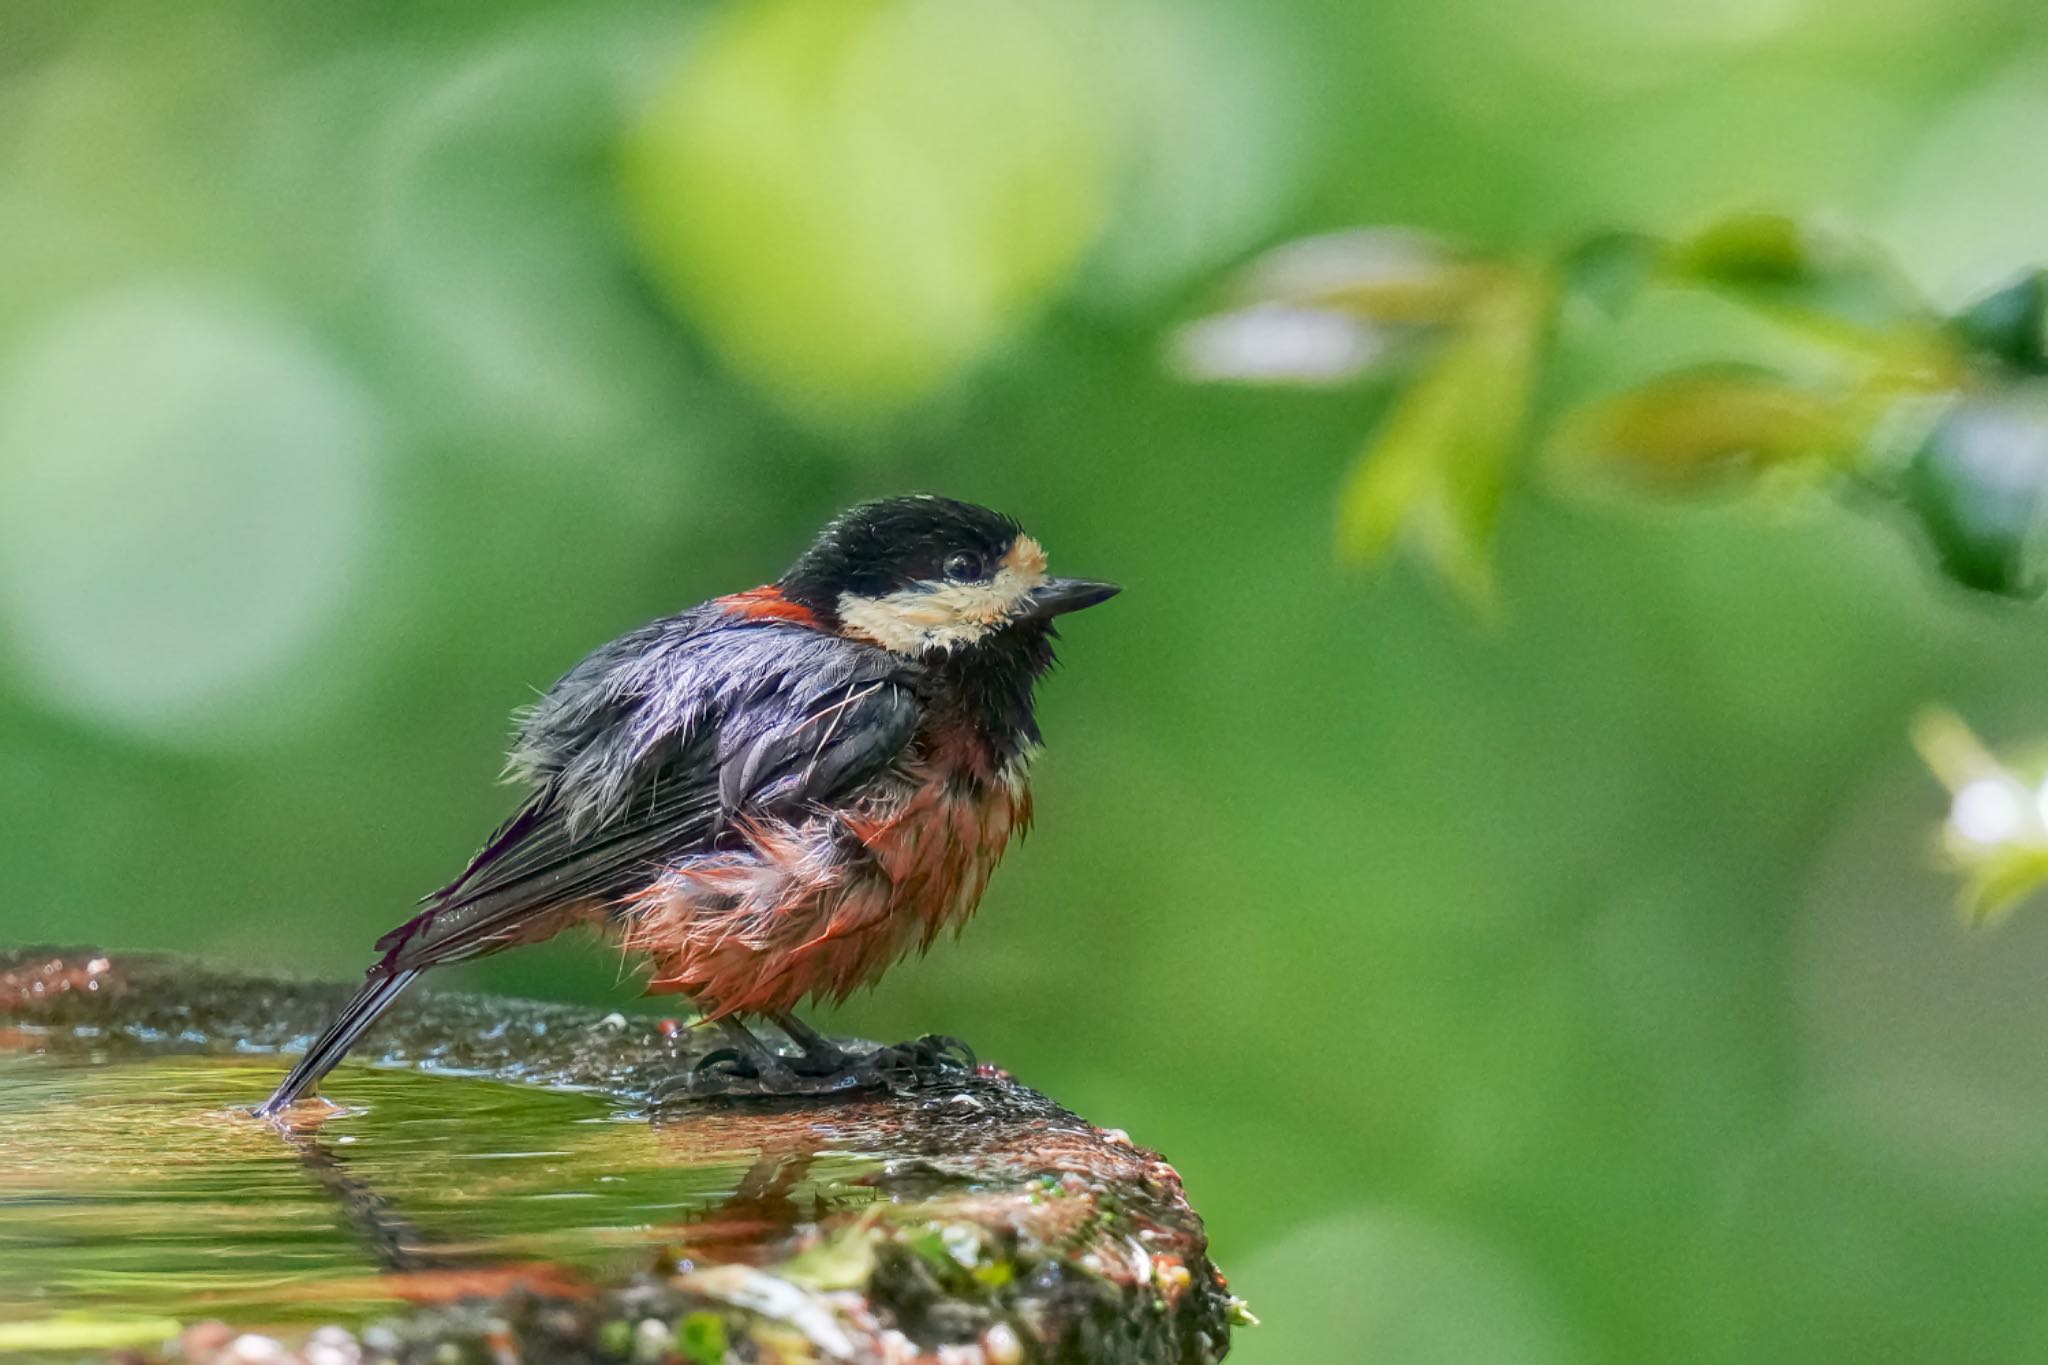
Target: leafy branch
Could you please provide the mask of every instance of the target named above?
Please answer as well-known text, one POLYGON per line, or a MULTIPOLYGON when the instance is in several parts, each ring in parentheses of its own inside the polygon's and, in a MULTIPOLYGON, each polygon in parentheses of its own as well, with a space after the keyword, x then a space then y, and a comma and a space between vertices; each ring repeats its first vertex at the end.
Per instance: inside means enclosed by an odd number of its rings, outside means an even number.
POLYGON ((1338 546, 1351 558, 1376 562, 1402 546, 1475 605, 1493 598, 1493 540, 1511 489, 1531 475, 1565 488, 1622 487, 1659 499, 1731 493, 1769 500, 1820 488, 1897 507, 1952 580, 1985 592, 2034 598, 2044 586, 2035 555, 2048 500, 2048 272, 2033 269, 1953 315, 1940 312, 1869 242, 1779 215, 1752 215, 1723 220, 1689 236, 1598 233, 1541 259, 1485 259, 1407 231, 1365 230, 1292 242, 1250 265, 1236 284, 1229 306, 1181 331, 1175 351, 1180 371, 1195 381, 1335 385, 1392 375, 1399 383, 1390 408, 1369 436, 1339 498, 1338 546))

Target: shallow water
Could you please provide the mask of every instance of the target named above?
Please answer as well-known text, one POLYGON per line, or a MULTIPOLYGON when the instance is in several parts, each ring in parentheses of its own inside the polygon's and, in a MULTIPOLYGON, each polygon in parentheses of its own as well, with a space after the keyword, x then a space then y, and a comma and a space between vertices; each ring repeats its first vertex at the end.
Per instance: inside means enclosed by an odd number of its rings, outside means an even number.
POLYGON ((601 1096, 414 1071, 346 1067, 332 1088, 353 1106, 294 1139, 245 1115, 279 1076, 276 1057, 165 1056, 115 1059, 0 1052, 0 1351, 52 1336, 53 1323, 97 1324, 104 1344, 117 1344, 123 1322, 143 1341, 171 1321, 224 1315, 249 1326, 361 1319, 542 1269, 563 1280, 613 1281, 667 1260, 742 1259, 796 1222, 878 1197, 863 1181, 882 1165, 879 1155, 837 1147, 829 1125, 809 1126, 790 1150, 727 1149, 731 1127, 713 1121, 652 1126, 601 1096))

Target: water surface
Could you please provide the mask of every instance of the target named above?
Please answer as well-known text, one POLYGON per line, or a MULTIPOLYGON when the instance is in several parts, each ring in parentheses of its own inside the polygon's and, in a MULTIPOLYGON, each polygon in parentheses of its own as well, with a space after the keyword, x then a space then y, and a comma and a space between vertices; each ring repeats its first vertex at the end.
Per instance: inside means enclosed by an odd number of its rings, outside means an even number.
POLYGON ((838 1145, 829 1123, 784 1126, 798 1137, 783 1151, 733 1146, 716 1113, 655 1126, 600 1095, 407 1070, 346 1067, 332 1088, 351 1104, 309 1133, 288 1136, 245 1115, 278 1078, 276 1057, 165 1056, 112 1058, 0 1052, 0 1349, 38 1322, 134 1320, 142 1337, 163 1321, 222 1316, 250 1325, 363 1320, 405 1305, 530 1276, 552 1283, 609 1282, 668 1261, 744 1259, 798 1221, 878 1197, 864 1181, 883 1164, 878 1156, 838 1145))

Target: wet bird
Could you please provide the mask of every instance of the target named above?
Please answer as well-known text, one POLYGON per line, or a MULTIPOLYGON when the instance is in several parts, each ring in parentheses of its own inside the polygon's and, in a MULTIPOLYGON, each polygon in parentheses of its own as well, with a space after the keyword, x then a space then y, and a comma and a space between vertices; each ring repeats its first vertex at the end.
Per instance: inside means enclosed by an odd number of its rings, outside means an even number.
POLYGON ((862 503, 834 519, 779 580, 653 622, 595 650, 520 717, 508 771, 532 792, 455 880, 425 900, 422 912, 382 937, 364 983, 257 1112, 272 1116, 307 1095, 423 970, 547 938, 570 925, 599 924, 652 962, 651 993, 681 993, 728 1035, 720 1066, 774 1092, 846 1076, 863 1064, 803 1024, 792 1011, 806 999, 840 1000, 972 913, 1007 845, 1030 825, 1029 767, 1039 743, 1034 687, 1052 664, 1055 619, 1114 596, 1115 584, 1048 576, 1044 549, 1011 518, 972 504, 921 494, 862 503), (741 1015, 774 1021, 802 1054, 785 1058, 741 1022, 741 1015))

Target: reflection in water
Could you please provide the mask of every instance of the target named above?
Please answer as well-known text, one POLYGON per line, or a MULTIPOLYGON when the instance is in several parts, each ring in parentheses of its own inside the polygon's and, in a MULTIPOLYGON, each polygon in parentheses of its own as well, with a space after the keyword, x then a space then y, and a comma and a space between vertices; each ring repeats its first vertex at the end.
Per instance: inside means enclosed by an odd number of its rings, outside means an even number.
POLYGON ((356 1232, 382 1270, 405 1273, 444 1268, 451 1259, 435 1252, 424 1234, 399 1211, 389 1199, 350 1172, 335 1150, 311 1131, 287 1131, 282 1136, 306 1170, 329 1192, 347 1224, 356 1232))
POLYGON ((0 1054, 0 1323, 69 1312, 144 1311, 185 1318, 227 1313, 250 1322, 364 1317, 412 1302, 527 1284, 542 1290, 606 1281, 667 1261, 762 1263, 794 1228, 836 1210, 874 1200, 882 1159, 845 1141, 859 1136, 794 1112, 779 1119, 728 1107, 650 1127, 595 1096, 403 1071, 362 1071, 351 1088, 368 1102, 284 1134, 239 1112, 261 1097, 276 1068, 267 1059, 172 1057, 93 1066, 50 1057, 0 1054))

